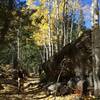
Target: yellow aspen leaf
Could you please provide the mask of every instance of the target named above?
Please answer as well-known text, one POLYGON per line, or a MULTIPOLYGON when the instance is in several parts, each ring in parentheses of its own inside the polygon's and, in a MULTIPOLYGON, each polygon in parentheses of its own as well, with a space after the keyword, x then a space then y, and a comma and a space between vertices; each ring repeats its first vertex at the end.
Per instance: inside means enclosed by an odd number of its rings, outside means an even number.
POLYGON ((33 0, 27 0, 26 3, 28 6, 33 4, 33 0))
POLYGON ((12 15, 16 15, 16 11, 12 11, 12 15))

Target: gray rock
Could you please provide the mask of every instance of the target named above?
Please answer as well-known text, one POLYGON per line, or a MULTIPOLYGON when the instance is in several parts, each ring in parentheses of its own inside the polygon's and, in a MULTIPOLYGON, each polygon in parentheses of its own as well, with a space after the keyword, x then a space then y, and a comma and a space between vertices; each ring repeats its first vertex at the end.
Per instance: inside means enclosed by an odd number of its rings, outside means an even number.
POLYGON ((53 93, 57 92, 58 89, 61 85, 61 83, 53 83, 55 84, 50 84, 52 85, 48 86, 48 88, 47 88, 50 93, 51 94, 55 94, 53 93))

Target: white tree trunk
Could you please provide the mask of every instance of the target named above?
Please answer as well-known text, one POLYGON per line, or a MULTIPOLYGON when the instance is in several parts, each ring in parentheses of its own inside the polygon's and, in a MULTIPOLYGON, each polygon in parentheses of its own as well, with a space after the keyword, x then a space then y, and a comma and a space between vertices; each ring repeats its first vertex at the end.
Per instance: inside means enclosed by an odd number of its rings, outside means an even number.
POLYGON ((93 61, 93 73, 94 87, 94 93, 97 97, 98 96, 100 95, 100 74, 99 76, 100 70, 100 30, 98 29, 99 27, 99 16, 98 11, 99 13, 98 8, 98 0, 93 0, 92 3, 92 7, 91 11, 92 17, 92 23, 91 23, 93 28, 92 37, 92 47, 93 61))
POLYGON ((99 26, 99 13, 98 8, 99 10, 98 4, 98 0, 92 0, 91 12, 92 20, 91 21, 92 27, 94 27, 97 26, 95 27, 99 26))
POLYGON ((50 20, 51 22, 50 13, 50 2, 51 4, 50 0, 48 0, 48 32, 49 42, 48 46, 49 56, 50 58, 52 54, 50 53, 52 53, 51 42, 51 33, 50 20))
POLYGON ((95 95, 98 95, 96 96, 100 95, 100 73, 99 75, 100 71, 100 30, 97 30, 92 33, 94 34, 93 37, 94 35, 93 40, 94 40, 93 45, 93 53, 94 57, 93 62, 94 62, 93 66, 93 70, 94 84, 94 91, 95 95))
POLYGON ((19 62, 20 56, 19 52, 20 54, 20 50, 18 49, 20 49, 19 44, 19 39, 20 41, 19 36, 19 32, 20 34, 19 30, 18 28, 17 35, 17 59, 19 62))

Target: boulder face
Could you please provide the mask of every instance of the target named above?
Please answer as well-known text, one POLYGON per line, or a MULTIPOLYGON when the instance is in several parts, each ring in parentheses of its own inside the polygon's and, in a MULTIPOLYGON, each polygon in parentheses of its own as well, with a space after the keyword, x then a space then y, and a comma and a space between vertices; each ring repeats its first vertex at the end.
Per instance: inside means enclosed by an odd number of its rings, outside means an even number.
POLYGON ((42 69, 45 73, 47 78, 47 81, 56 81, 60 72, 61 72, 61 74, 59 80, 60 81, 67 81, 71 78, 75 77, 76 76, 81 76, 83 78, 86 74, 88 77, 92 70, 92 58, 91 53, 92 55, 91 44, 92 44, 91 41, 91 31, 89 30, 85 32, 79 37, 79 38, 71 43, 66 45, 66 46, 62 48, 62 50, 57 53, 46 62, 44 64, 43 62, 42 69))
POLYGON ((4 88, 0 83, 0 90, 3 90, 4 88))

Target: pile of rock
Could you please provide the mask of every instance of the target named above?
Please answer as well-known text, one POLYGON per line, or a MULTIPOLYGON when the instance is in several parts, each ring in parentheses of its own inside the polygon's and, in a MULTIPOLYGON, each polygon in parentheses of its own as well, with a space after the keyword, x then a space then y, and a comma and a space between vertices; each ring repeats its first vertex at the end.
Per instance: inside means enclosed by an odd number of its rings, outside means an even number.
POLYGON ((64 97, 64 95, 73 94, 77 94, 81 96, 84 95, 89 95, 89 91, 90 93, 89 88, 89 81, 84 79, 85 80, 77 78, 76 78, 72 78, 67 82, 57 82, 59 83, 54 82, 56 83, 52 82, 48 83, 42 87, 45 89, 45 90, 48 96, 49 95, 51 94, 52 95, 59 95, 59 96, 63 95, 64 97))

